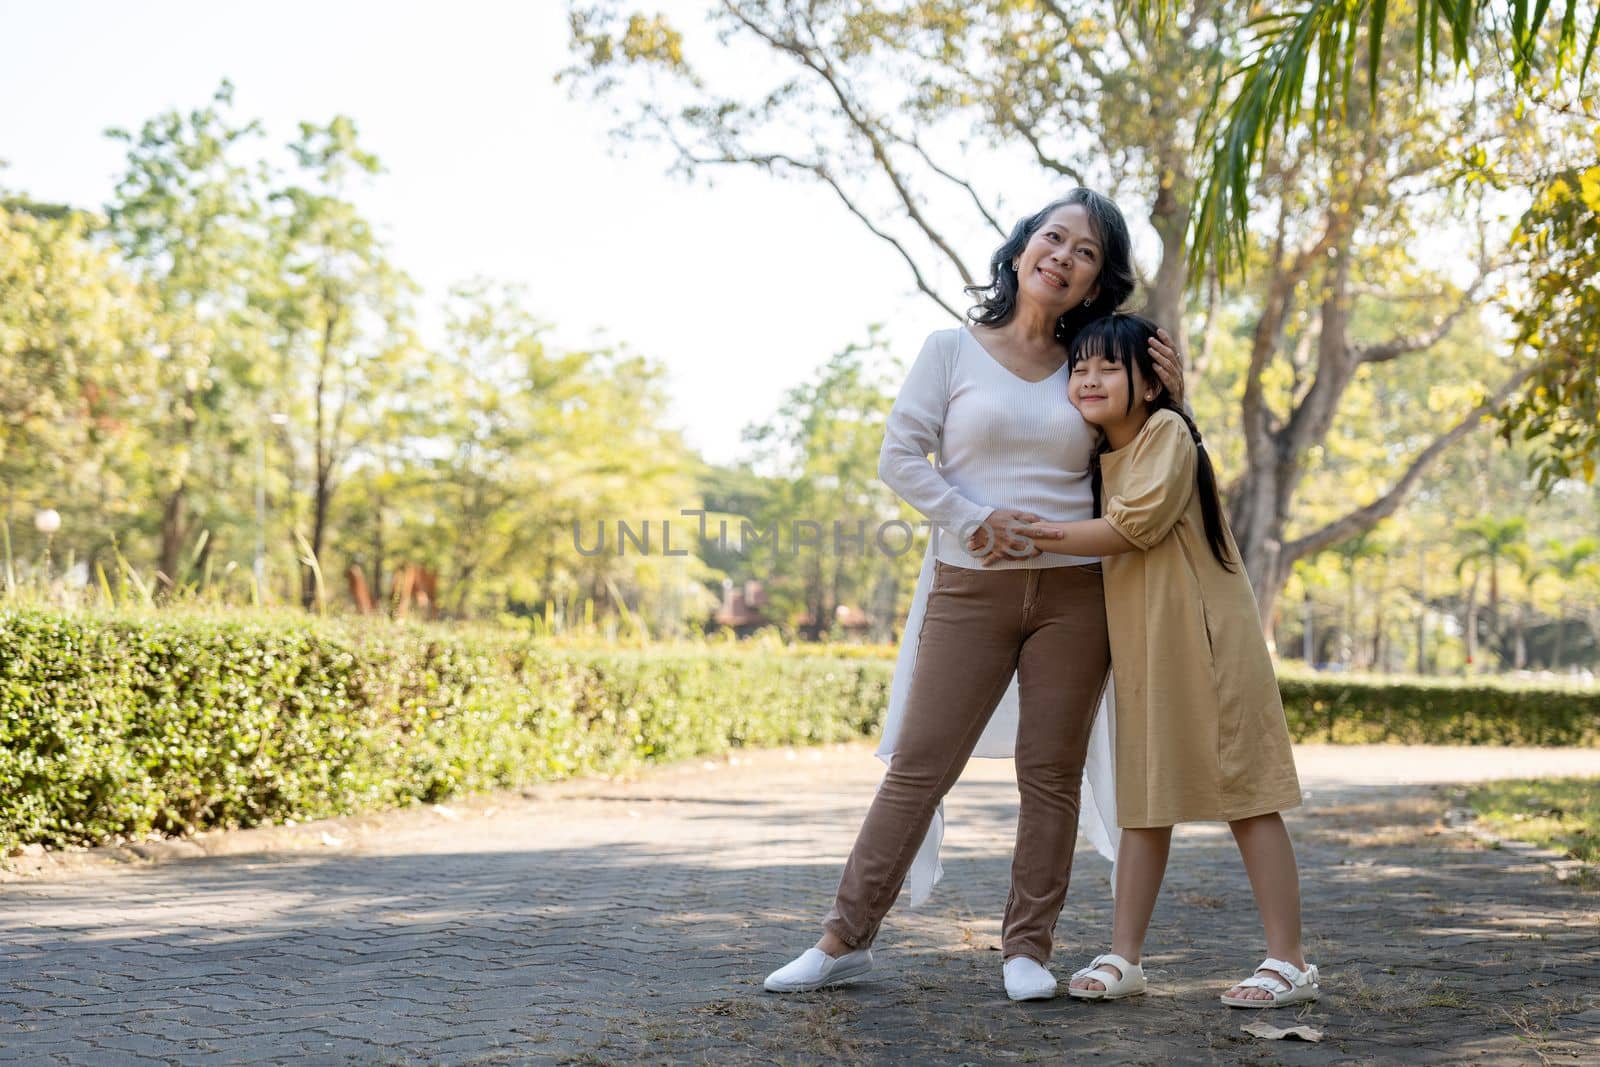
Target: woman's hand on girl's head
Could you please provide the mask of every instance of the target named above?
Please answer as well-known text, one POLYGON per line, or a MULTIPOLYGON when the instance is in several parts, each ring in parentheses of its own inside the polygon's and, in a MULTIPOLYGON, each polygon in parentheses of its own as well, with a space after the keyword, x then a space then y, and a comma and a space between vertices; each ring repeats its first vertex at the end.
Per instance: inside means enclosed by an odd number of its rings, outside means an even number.
POLYGON ((1153 359, 1157 375, 1176 405, 1181 408, 1185 403, 1185 386, 1181 357, 1171 336, 1163 329, 1158 329, 1156 336, 1149 341, 1148 347, 1153 359))

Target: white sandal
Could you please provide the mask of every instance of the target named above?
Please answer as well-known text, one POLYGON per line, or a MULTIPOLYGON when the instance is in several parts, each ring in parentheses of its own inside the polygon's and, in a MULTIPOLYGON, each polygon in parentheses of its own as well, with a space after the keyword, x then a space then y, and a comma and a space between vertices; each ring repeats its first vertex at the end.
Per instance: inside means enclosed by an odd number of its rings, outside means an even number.
POLYGON ((1320 993, 1318 967, 1309 964, 1304 971, 1286 961, 1268 957, 1257 969, 1257 973, 1236 985, 1240 988, 1259 988, 1267 990, 1271 995, 1271 999, 1251 999, 1224 994, 1219 998, 1225 1006, 1245 1008, 1278 1008, 1318 1000, 1320 993))
POLYGON ((1115 1000, 1142 994, 1146 991, 1147 982, 1141 965, 1129 962, 1119 955, 1109 953, 1096 956, 1089 966, 1074 973, 1072 979, 1089 978, 1099 982, 1105 987, 1100 990, 1075 988, 1070 986, 1067 991, 1074 998, 1092 1000, 1115 1000), (1121 972, 1120 976, 1114 971, 1107 968, 1103 964, 1110 964, 1121 972))

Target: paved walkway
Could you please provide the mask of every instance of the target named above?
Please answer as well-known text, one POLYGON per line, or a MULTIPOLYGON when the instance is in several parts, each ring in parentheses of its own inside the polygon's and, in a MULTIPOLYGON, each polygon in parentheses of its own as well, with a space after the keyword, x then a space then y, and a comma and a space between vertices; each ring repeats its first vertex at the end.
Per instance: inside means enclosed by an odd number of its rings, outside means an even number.
MULTIPOLYGON (((1223 828, 1182 828, 1147 952, 1152 994, 1120 1004, 1009 1003, 1000 988, 998 940, 1016 798, 1008 762, 977 762, 950 799, 945 882, 923 910, 897 909, 879 941, 879 971, 856 986, 792 998, 762 994, 761 977, 811 941, 880 770, 863 745, 666 768, 629 783, 583 782, 394 815, 208 837, 197 848, 214 856, 135 866, 81 856, 0 885, 0 1062, 41 1064, 274 1063, 1057 1063, 1555 1063, 1600 1062, 1600 891, 1555 880, 1547 865, 1440 828, 1450 791, 1426 783, 1534 773, 1600 773, 1600 752, 1375 748, 1298 750, 1309 802, 1291 818, 1303 864, 1310 954, 1322 966, 1328 995, 1299 1018, 1327 1032, 1321 1045, 1261 1041, 1240 1031, 1258 1015, 1221 1008, 1214 997, 1263 955, 1243 873, 1223 828)), ((1108 941, 1107 863, 1083 850, 1058 933, 1057 973, 1071 971, 1108 941)))

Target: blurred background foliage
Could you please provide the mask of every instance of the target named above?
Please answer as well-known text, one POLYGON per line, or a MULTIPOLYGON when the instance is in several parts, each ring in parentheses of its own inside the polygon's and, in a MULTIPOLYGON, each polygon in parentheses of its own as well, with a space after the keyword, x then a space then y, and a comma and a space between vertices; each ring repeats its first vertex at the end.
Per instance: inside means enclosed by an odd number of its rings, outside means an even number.
MULTIPOLYGON (((1482 38, 1464 62, 1428 58, 1443 5, 1343 5, 1338 41, 1371 77, 1328 84, 1312 70, 1293 107, 1255 114, 1248 154, 1220 152, 1258 73, 1298 62, 1288 44, 1315 40, 1260 5, 1219 1, 1168 8, 1076 0, 726 1, 689 26, 620 1, 573 3, 569 87, 608 112, 621 150, 663 153, 663 168, 694 182, 732 166, 823 186, 905 265, 906 283, 927 295, 930 328, 958 321, 961 285, 986 276, 986 252, 1030 204, 1005 200, 1002 188, 1091 185, 1114 195, 1141 230, 1141 303, 1184 340, 1192 392, 1268 631, 1281 657, 1359 672, 1592 671, 1600 656, 1600 495, 1594 486, 1600 143, 1584 76, 1595 11, 1573 4, 1497 48, 1514 19, 1475 18, 1458 29, 1482 38), (1023 170, 987 162, 1021 145, 1023 170)), ((41 203, 0 190, 0 493, 5 597, 15 602, 131 608, 264 606, 489 621, 543 635, 650 642, 738 632, 883 646, 897 638, 926 541, 917 519, 875 476, 884 417, 906 366, 872 322, 763 419, 736 408, 750 453, 737 467, 712 466, 691 451, 666 418, 665 368, 642 352, 551 345, 550 309, 493 278, 466 279, 446 297, 441 338, 424 341, 415 325, 422 297, 357 202, 384 171, 349 116, 304 123, 291 143, 272 146, 223 84, 209 102, 110 134, 127 148, 113 200, 96 208, 41 203)))

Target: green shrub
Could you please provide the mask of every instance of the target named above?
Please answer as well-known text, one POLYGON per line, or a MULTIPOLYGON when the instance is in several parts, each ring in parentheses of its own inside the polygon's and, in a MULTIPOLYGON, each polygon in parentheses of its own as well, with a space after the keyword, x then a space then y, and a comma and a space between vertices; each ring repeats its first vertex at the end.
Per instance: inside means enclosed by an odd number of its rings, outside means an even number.
POLYGON ((339 625, 298 618, 234 621, 173 616, 126 618, 0 610, 0 852, 31 841, 57 845, 350 813, 588 773, 605 773, 737 748, 857 739, 873 731, 886 705, 892 665, 880 660, 843 660, 813 656, 761 656, 691 648, 618 651, 555 648, 494 632, 448 632, 438 628, 339 625))
POLYGON ((1563 687, 1543 687, 1475 681, 1365 678, 1280 673, 1279 684, 1292 737, 1301 742, 1580 746, 1600 746, 1600 690, 1563 687))
MULTIPOLYGON (((179 614, 132 617, 0 609, 0 854, 28 841, 57 845, 367 811, 589 773, 609 773, 736 748, 849 740, 874 734, 887 702, 893 664, 885 653, 717 645, 620 649, 538 640, 501 630, 326 622, 294 614, 208 617, 179 614)), ((1600 691, 1284 674, 1279 680, 1292 734, 1299 741, 1600 745, 1600 691)))

